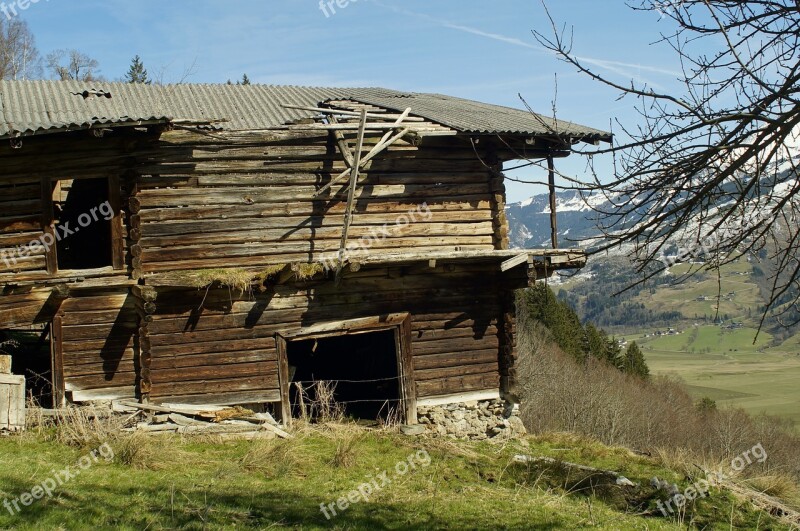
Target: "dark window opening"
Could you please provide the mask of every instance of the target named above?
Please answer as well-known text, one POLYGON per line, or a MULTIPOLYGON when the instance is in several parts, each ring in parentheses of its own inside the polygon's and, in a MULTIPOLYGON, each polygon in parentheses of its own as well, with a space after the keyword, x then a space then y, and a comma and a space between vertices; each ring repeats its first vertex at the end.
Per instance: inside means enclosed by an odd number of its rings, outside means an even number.
POLYGON ((77 179, 73 181, 62 181, 59 185, 54 203, 56 228, 59 238, 57 246, 58 268, 64 270, 94 269, 112 266, 112 234, 108 203, 109 199, 109 188, 108 179, 77 179))
POLYGON ((388 419, 392 416, 397 417, 401 406, 397 348, 394 330, 348 335, 325 338, 294 341, 287 343, 287 354, 290 378, 290 400, 293 416, 300 416, 299 392, 295 382, 300 382, 307 395, 306 402, 317 400, 314 382, 325 381, 335 385, 333 397, 335 402, 343 407, 346 416, 364 420, 388 419))
POLYGON ((51 359, 50 324, 22 329, 8 329, 0 330, 0 354, 10 355, 12 359, 12 374, 25 376, 26 382, 26 396, 32 398, 40 407, 52 407, 52 382, 51 359))

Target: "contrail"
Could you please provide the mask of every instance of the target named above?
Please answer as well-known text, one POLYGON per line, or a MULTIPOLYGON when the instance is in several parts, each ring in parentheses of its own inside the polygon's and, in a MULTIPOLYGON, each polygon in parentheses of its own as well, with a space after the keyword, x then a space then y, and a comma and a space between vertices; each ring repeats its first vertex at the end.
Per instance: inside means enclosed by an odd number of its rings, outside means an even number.
MULTIPOLYGON (((527 42, 517 38, 495 33, 484 31, 480 29, 453 23, 449 21, 432 17, 426 14, 414 12, 394 6, 385 4, 379 0, 368 0, 381 7, 408 16, 423 19, 451 29, 493 40, 541 52, 553 54, 554 52, 540 45, 527 42)), ((666 76, 679 77, 682 73, 675 71, 657 67, 589 57, 575 56, 577 60, 616 74, 650 84, 656 88, 658 85, 643 78, 634 71, 638 70, 645 71, 666 76)))

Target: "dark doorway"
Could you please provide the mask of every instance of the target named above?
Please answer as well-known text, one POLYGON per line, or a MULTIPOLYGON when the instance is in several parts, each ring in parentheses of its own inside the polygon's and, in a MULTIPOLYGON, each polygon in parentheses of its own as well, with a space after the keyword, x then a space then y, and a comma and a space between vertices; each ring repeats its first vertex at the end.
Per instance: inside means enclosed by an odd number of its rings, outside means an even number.
POLYGON ((290 401, 293 416, 299 416, 299 393, 295 382, 300 382, 307 395, 307 401, 317 400, 315 382, 324 381, 335 384, 334 401, 343 407, 346 415, 353 418, 367 420, 385 419, 392 415, 397 416, 401 405, 396 333, 393 329, 387 331, 353 334, 323 338, 291 341, 287 343, 287 356, 291 384, 290 389, 290 401))
POLYGON ((64 200, 54 202, 56 227, 60 238, 57 245, 58 267, 62 270, 93 269, 112 266, 112 241, 111 222, 108 215, 109 186, 108 179, 100 178, 98 179, 77 179, 71 182, 61 195, 64 200))
POLYGON ((42 407, 52 407, 52 386, 50 324, 23 329, 0 330, 0 353, 12 356, 12 374, 26 376, 26 395, 32 398, 42 407))

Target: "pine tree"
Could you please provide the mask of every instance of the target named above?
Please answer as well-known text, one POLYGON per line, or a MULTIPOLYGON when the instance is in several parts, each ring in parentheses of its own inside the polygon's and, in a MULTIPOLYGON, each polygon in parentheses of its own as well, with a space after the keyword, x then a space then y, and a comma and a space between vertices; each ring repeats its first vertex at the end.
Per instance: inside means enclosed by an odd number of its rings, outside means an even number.
POLYGON ((585 332, 575 311, 565 302, 558 300, 552 290, 544 284, 538 284, 524 292, 524 303, 530 319, 534 321, 538 321, 552 333, 555 341, 564 352, 570 354, 577 360, 583 362, 586 356, 585 339, 585 332))
POLYGON ((624 361, 622 369, 625 373, 645 378, 649 377, 649 369, 643 354, 636 342, 632 342, 627 349, 624 356, 624 361))
POLYGON ((624 363, 624 355, 622 354, 622 350, 616 338, 614 337, 609 338, 605 331, 601 331, 601 334, 605 340, 606 347, 605 352, 605 360, 611 365, 621 369, 624 363))
POLYGON ((586 347, 587 355, 590 355, 599 360, 605 359, 606 353, 606 341, 600 331, 593 324, 587 324, 585 328, 586 342, 586 347))
POLYGON ((130 67, 124 79, 128 83, 132 83, 151 84, 151 81, 148 76, 148 73, 143 64, 139 55, 136 55, 133 59, 130 67))
POLYGON ((250 79, 249 78, 246 73, 244 73, 242 79, 240 83, 242 85, 250 85, 251 83, 250 79))

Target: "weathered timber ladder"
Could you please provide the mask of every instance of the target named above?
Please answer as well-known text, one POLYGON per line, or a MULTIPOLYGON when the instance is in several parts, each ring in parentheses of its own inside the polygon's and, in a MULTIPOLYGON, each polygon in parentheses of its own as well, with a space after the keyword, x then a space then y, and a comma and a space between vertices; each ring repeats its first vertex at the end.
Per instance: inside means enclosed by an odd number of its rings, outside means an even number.
POLYGON ((404 122, 423 122, 425 118, 409 117, 412 108, 406 108, 401 115, 377 114, 370 114, 365 106, 358 112, 331 108, 307 107, 283 105, 287 108, 317 112, 326 116, 327 124, 321 124, 323 128, 329 130, 334 136, 348 168, 315 193, 313 197, 319 197, 350 175, 347 189, 348 195, 344 218, 342 236, 338 256, 336 275, 337 285, 340 280, 347 256, 346 251, 350 227, 352 223, 356 188, 360 171, 366 168, 367 163, 411 132, 412 126, 403 126, 404 122), (349 144, 342 131, 352 129, 352 124, 340 124, 336 116, 359 117, 357 138, 355 149, 351 153, 349 144), (364 141, 367 130, 384 130, 388 130, 367 155, 362 157, 364 141), (368 123, 368 119, 394 119, 394 123, 368 123))

